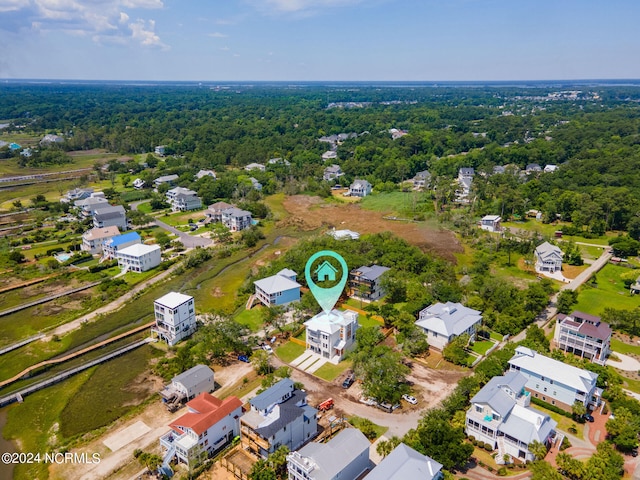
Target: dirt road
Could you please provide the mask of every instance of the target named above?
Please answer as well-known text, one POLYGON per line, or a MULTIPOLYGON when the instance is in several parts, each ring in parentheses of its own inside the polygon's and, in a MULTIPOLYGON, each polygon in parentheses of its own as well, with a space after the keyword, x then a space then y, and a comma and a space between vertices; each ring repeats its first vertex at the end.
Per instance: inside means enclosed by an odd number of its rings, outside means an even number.
MULTIPOLYGON (((415 397, 420 401, 415 407, 402 401, 402 408, 390 414, 371 406, 366 405, 360 402, 361 390, 358 382, 346 391, 341 385, 344 375, 340 376, 332 382, 327 382, 303 371, 294 368, 291 377, 294 381, 301 382, 308 395, 308 404, 315 405, 329 398, 334 398, 335 406, 331 414, 337 416, 357 416, 367 418, 377 424, 390 427, 385 436, 402 436, 412 428, 416 427, 419 420, 425 410, 436 406, 453 391, 460 379, 469 373, 435 370, 429 369, 415 362, 408 380, 414 382, 415 397)), ((276 367, 286 365, 276 358, 272 361, 276 367)))

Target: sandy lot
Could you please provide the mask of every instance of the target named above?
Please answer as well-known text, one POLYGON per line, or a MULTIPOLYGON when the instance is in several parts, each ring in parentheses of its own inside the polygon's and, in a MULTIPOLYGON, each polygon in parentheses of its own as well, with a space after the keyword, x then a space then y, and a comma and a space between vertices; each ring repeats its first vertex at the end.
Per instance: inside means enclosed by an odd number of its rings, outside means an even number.
POLYGON ((359 204, 328 204, 318 197, 297 195, 286 198, 283 204, 290 216, 277 223, 279 227, 295 227, 301 230, 314 230, 321 227, 341 229, 347 228, 361 233, 375 233, 390 231, 425 251, 429 251, 455 262, 454 253, 463 251, 462 247, 453 233, 447 230, 438 228, 432 225, 388 220, 384 219, 382 213, 362 209, 359 204))

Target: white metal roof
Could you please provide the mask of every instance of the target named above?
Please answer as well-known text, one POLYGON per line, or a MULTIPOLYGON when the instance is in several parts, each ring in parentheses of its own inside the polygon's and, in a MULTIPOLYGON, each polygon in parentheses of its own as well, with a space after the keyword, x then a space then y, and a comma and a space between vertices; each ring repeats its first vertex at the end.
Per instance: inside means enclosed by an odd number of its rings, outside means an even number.
POLYGON ((133 256, 138 257, 160 249, 159 245, 134 244, 119 251, 120 254, 133 256))
POLYGON ((155 300, 155 303, 161 304, 163 306, 169 308, 176 308, 181 305, 188 301, 193 299, 193 297, 188 295, 183 294, 178 292, 171 292, 155 300))
POLYGON ((524 370, 551 379, 556 382, 586 393, 590 392, 596 384, 597 374, 562 362, 540 354, 526 347, 518 347, 514 356, 509 360, 509 364, 520 368, 521 373, 524 370))

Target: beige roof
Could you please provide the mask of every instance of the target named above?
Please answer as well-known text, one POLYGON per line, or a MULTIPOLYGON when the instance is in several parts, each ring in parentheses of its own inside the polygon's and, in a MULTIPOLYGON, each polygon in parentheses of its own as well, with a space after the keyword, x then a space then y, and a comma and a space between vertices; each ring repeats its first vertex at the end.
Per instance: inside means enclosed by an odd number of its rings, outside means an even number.
POLYGON ((103 239, 120 235, 120 232, 117 226, 108 226, 110 227, 98 228, 93 228, 89 230, 83 234, 83 238, 89 241, 94 240, 103 239))

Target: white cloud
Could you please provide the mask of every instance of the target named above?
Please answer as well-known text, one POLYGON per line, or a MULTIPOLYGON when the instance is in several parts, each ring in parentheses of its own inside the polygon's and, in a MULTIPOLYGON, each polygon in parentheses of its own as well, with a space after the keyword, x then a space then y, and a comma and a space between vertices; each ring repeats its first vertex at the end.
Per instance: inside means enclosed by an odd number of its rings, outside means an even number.
POLYGON ((24 7, 24 0, 0 0, 0 12, 10 12, 19 10, 24 7))
POLYGON ((215 32, 207 34, 207 36, 214 38, 225 38, 229 35, 224 34, 220 32, 215 32))
POLYGON ((316 13, 330 7, 342 7, 362 3, 363 0, 248 0, 259 9, 267 13, 311 14, 316 13))
POLYGON ((14 30, 18 33, 22 30, 33 30, 41 32, 61 32, 71 35, 88 35, 98 44, 112 43, 116 44, 137 43, 144 46, 167 48, 155 31, 155 20, 137 18, 135 22, 130 21, 130 15, 124 9, 160 9, 164 7, 163 0, 0 0, 0 12, 9 12, 12 21, 6 25, 0 22, 0 29, 14 30))
POLYGON ((227 46, 223 46, 225 47, 220 47, 220 50, 223 51, 228 51, 231 49, 227 46))
POLYGON ((150 20, 146 21, 139 19, 135 22, 129 24, 129 28, 132 32, 132 38, 140 42, 141 45, 146 46, 154 46, 166 49, 169 47, 163 43, 160 38, 155 32, 155 20, 150 20))

